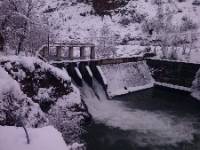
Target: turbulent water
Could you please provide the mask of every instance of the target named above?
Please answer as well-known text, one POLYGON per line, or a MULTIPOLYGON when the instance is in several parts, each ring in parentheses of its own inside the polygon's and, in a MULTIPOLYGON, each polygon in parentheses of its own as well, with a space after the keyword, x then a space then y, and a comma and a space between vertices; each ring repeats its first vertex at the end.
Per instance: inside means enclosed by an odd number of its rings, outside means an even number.
MULTIPOLYGON (((114 130, 118 130, 117 132, 122 136, 124 133, 126 138, 130 143, 134 143, 141 146, 150 145, 175 145, 178 143, 185 143, 183 142, 189 143, 194 140, 194 134, 197 134, 198 132, 194 125, 197 121, 197 118, 193 117, 187 117, 175 115, 169 111, 154 110, 142 109, 129 105, 126 101, 122 100, 108 100, 104 91, 100 84, 95 80, 93 89, 86 84, 81 88, 82 97, 88 107, 89 111, 94 119, 96 126, 102 125, 105 127, 95 127, 95 130, 101 130, 104 128, 108 128, 103 131, 108 130, 110 137, 114 131, 109 131, 110 129, 114 130)), ((110 139, 114 139, 119 136, 115 134, 110 139)), ((105 132, 105 134, 100 136, 107 136, 105 132)))

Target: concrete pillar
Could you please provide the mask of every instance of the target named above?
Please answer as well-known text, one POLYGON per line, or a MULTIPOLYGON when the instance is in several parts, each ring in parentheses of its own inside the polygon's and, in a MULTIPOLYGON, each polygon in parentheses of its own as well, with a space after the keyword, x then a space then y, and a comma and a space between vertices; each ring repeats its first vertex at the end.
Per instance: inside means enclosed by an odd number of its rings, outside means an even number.
POLYGON ((68 47, 64 47, 64 58, 68 58, 69 54, 68 47))
POLYGON ((73 46, 70 46, 69 49, 69 57, 68 55, 69 59, 72 59, 70 60, 74 59, 74 51, 73 46))
POLYGON ((80 57, 81 59, 85 59, 86 57, 86 51, 84 46, 80 47, 80 57))
POLYGON ((60 46, 56 46, 56 56, 60 58, 61 56, 62 47, 60 46))
POLYGON ((90 55, 90 59, 95 59, 96 55, 95 57, 95 46, 92 46, 91 48, 90 55))

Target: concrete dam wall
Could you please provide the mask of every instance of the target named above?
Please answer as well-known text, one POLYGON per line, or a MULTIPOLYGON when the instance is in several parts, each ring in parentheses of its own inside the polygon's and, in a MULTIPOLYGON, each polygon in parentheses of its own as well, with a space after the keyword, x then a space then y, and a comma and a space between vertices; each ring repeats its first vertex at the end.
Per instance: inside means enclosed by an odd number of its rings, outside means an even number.
POLYGON ((146 65, 145 61, 141 61, 137 62, 130 62, 126 63, 114 64, 104 65, 100 66, 103 73, 107 81, 107 94, 111 97, 118 95, 126 94, 127 93, 136 91, 144 89, 153 87, 153 80, 151 76, 150 72, 147 65, 146 65))
POLYGON ((126 94, 128 93, 153 87, 155 85, 183 91, 191 92, 192 90, 191 88, 197 72, 200 67, 200 64, 191 63, 172 60, 163 60, 152 58, 148 58, 145 60, 138 58, 120 58, 118 59, 112 59, 84 61, 77 62, 75 61, 71 62, 67 62, 55 63, 57 67, 66 69, 68 73, 77 84, 78 86, 82 86, 84 81, 92 87, 94 78, 101 84, 109 97, 126 94))
POLYGON ((163 86, 163 85, 168 87, 171 88, 175 88, 186 91, 191 92, 192 82, 194 81, 196 73, 200 67, 200 64, 197 64, 185 62, 176 61, 168 60, 151 59, 147 59, 147 63, 151 71, 152 75, 156 82, 155 83, 155 84, 163 86))
POLYGON ((153 87, 154 82, 150 73, 150 71, 145 61, 139 61, 135 62, 129 62, 117 63, 111 64, 113 63, 103 64, 97 64, 93 62, 90 63, 86 62, 74 63, 76 62, 70 63, 65 63, 53 64, 60 68, 65 68, 65 69, 71 77, 77 84, 78 86, 82 86, 82 82, 84 81, 89 84, 88 85, 92 87, 93 85, 93 79, 95 78, 103 87, 106 92, 108 97, 112 97, 114 96, 121 95, 136 91, 142 90, 153 87))

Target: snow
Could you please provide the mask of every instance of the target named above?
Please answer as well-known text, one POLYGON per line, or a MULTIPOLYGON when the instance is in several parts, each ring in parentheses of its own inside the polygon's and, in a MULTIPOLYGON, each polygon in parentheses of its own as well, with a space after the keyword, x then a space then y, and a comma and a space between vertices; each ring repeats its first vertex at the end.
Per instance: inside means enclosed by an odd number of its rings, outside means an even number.
POLYGON ((176 56, 176 58, 174 60, 170 58, 171 55, 173 51, 172 52, 172 47, 168 47, 168 51, 166 51, 166 57, 168 58, 163 58, 163 53, 162 55, 161 47, 157 47, 156 52, 157 56, 153 58, 162 59, 163 59, 167 61, 185 62, 190 63, 200 63, 200 52, 199 47, 197 47, 194 49, 192 49, 190 53, 189 51, 191 50, 189 48, 186 48, 186 52, 187 53, 183 54, 183 48, 181 47, 177 47, 176 56))
MULTIPOLYGON (((121 16, 120 14, 116 14, 111 18, 107 16, 105 16, 103 20, 100 16, 90 15, 90 12, 94 11, 91 5, 88 5, 83 3, 75 2, 75 5, 71 5, 72 1, 70 0, 66 2, 51 0, 43 0, 46 4, 38 10, 42 11, 41 12, 45 10, 49 7, 52 8, 56 8, 56 10, 47 14, 52 29, 54 30, 53 33, 59 41, 74 40, 82 41, 97 42, 96 41, 95 37, 99 37, 100 36, 100 32, 103 26, 107 25, 112 28, 112 32, 118 34, 122 37, 123 37, 128 34, 131 34, 135 36, 135 35, 140 34, 140 31, 138 31, 138 24, 131 23, 130 25, 126 26, 127 27, 123 26, 118 22, 125 16, 121 16), (84 14, 83 13, 87 14, 85 16, 81 16, 80 14, 84 14)), ((152 16, 155 16, 156 8, 150 3, 143 2, 131 1, 124 9, 134 10, 135 6, 137 6, 136 10, 139 12, 146 14, 148 13, 152 16), (150 9, 145 9, 147 8, 152 8, 150 9)))
POLYGON ((123 57, 138 56, 142 56, 142 55, 145 50, 146 46, 134 45, 135 44, 131 45, 120 45, 115 48, 117 48, 116 52, 116 56, 119 57, 123 57))
POLYGON ((35 100, 40 100, 38 101, 43 102, 51 100, 50 98, 51 92, 52 94, 53 87, 51 87, 47 89, 45 88, 39 88, 37 96, 34 97, 35 100))
POLYGON ((21 89, 20 88, 16 81, 15 82, 1 66, 0 69, 0 95, 2 100, 3 93, 9 91, 10 89, 14 89, 15 90, 14 94, 16 95, 14 96, 19 96, 17 92, 17 90, 21 89))
MULTIPOLYGON (((71 150, 76 149, 80 149, 83 145, 74 142, 80 142, 79 138, 83 132, 81 124, 87 116, 88 114, 85 107, 82 103, 79 90, 72 84, 70 78, 65 69, 61 70, 46 63, 38 59, 33 57, 28 57, 9 56, 5 57, 1 57, 0 62, 2 63, 2 67, 0 67, 0 125, 17 125, 21 126, 18 122, 19 118, 26 127, 33 128, 43 127, 48 124, 53 125, 60 131, 61 131, 66 142, 72 144, 72 145, 67 148, 71 150), (12 70, 15 66, 17 70, 29 70, 26 72, 32 71, 33 75, 37 74, 39 71, 40 75, 34 78, 39 80, 44 77, 44 81, 48 83, 48 79, 46 79, 46 72, 51 73, 55 76, 63 81, 63 86, 66 82, 65 81, 70 82, 70 86, 68 86, 62 90, 61 84, 58 84, 59 87, 55 86, 53 83, 47 86, 42 86, 39 81, 38 86, 37 93, 31 97, 27 97, 21 89, 21 87, 25 86, 24 84, 13 79, 13 76, 11 77, 6 70, 12 70), (46 111, 40 108, 39 104, 43 102, 48 105, 49 100, 51 104, 49 110, 46 111), (7 113, 8 111, 11 116, 13 113, 16 120, 9 120, 7 113), (52 95, 55 90, 57 95, 52 95), (57 88, 62 91, 56 91, 55 88, 57 88), (39 69, 35 67, 39 64, 39 69), (69 89, 69 93, 67 92, 69 89)), ((40 143, 36 140, 33 146, 27 147, 28 146, 18 145, 22 146, 22 150, 25 149, 39 149, 40 143)), ((45 140, 38 138, 43 142, 47 142, 41 145, 41 149, 48 149, 48 141, 43 141, 45 140)), ((31 134, 32 130, 34 130, 34 134, 38 129, 29 129, 31 134)), ((23 77, 22 72, 20 76, 17 71, 17 76, 23 77)), ((55 146, 51 148, 53 149, 60 148, 55 146)), ((5 149, 5 150, 9 150, 13 146, 5 149)), ((56 140, 51 142, 53 145, 56 141, 56 140)), ((2 150, 1 147, 1 140, 0 143, 0 150, 2 150)), ((49 137, 53 136, 50 132, 49 137)), ((27 88, 35 88, 35 86, 27 88)), ((42 136, 41 134, 41 138, 46 136, 48 135, 42 136)), ((11 133, 8 137, 13 135, 11 133)), ((43 131, 48 132, 52 131, 43 131)), ((15 143, 11 144, 14 145, 15 143)), ((42 128, 41 131, 42 134, 42 128)))
MULTIPOLYGON (((0 58, 0 62, 1 62, 5 61, 4 62, 8 61, 12 63, 13 62, 17 62, 15 63, 21 64, 31 72, 32 72, 36 69, 35 68, 34 64, 39 64, 42 68, 44 70, 50 70, 52 74, 56 76, 57 77, 62 79, 62 81, 66 81, 70 82, 71 80, 71 79, 68 74, 65 70, 62 70, 51 65, 47 63, 46 63, 39 59, 35 57, 18 56, 3 56, 0 58)), ((9 69, 8 67, 7 69, 9 69)), ((9 66, 10 68, 10 65, 9 66)))
POLYGON ((57 149, 62 150, 70 150, 71 147, 66 145, 62 137, 61 133, 57 131, 54 127, 50 126, 47 126, 42 128, 32 129, 34 128, 29 128, 27 129, 30 137, 30 144, 27 144, 26 142, 26 138, 25 133, 23 128, 16 127, 10 126, 0 126, 0 149, 3 150, 49 150, 53 150, 57 149))
POLYGON ((74 104, 78 104, 80 105, 81 103, 80 92, 77 88, 77 87, 72 84, 73 92, 72 92, 67 95, 65 95, 57 100, 56 105, 59 106, 63 106, 65 105, 69 107, 73 106, 74 104))
MULTIPOLYGON (((157 6, 153 4, 151 0, 147 1, 129 1, 127 5, 118 10, 123 10, 127 13, 125 15, 121 13, 113 13, 111 18, 105 15, 103 20, 99 15, 95 15, 90 13, 94 11, 91 5, 76 1, 72 0, 65 1, 47 0, 41 0, 41 4, 38 9, 41 13, 46 10, 53 7, 54 11, 45 14, 48 19, 53 36, 56 40, 56 42, 76 41, 83 42, 87 42, 94 43, 98 48, 99 42, 99 37, 101 37, 101 31, 103 27, 108 26, 112 35, 116 35, 119 36, 118 42, 129 37, 140 37, 140 39, 144 39, 149 38, 143 33, 142 28, 142 23, 132 23, 125 25, 120 24, 120 21, 125 18, 132 20, 131 13, 135 11, 136 13, 144 15, 148 19, 154 18, 157 14, 157 6)), ((182 21, 182 17, 189 17, 191 20, 199 25, 200 23, 199 15, 200 7, 192 5, 194 0, 189 0, 181 2, 175 1, 177 0, 173 0, 168 3, 163 4, 163 10, 166 14, 167 9, 173 12, 172 23, 174 25, 180 25, 182 21)), ((116 50, 116 56, 124 57, 142 53, 145 49, 145 46, 139 46, 141 40, 133 40, 130 45, 117 45, 120 43, 115 41, 117 43, 116 50)), ((193 50, 189 56, 185 55, 181 55, 181 50, 179 49, 178 59, 182 60, 186 60, 194 62, 199 62, 200 51, 193 50)), ((200 46, 199 41, 197 44, 198 49, 200 46)), ((199 30, 194 32, 199 32, 200 28, 199 30)))
POLYGON ((191 92, 191 88, 181 86, 177 85, 175 85, 167 83, 159 82, 155 82, 155 85, 157 85, 170 88, 173 89, 179 90, 187 92, 191 92))
POLYGON ((86 109, 82 103, 79 90, 73 85, 72 84, 73 90, 73 92, 69 93, 69 94, 58 99, 54 106, 52 106, 48 113, 49 122, 61 132, 64 138, 66 143, 72 143, 77 142, 81 143, 81 142, 80 138, 85 131, 84 130, 81 124, 88 115, 86 109))
MULTIPOLYGON (((29 98, 22 92, 18 83, 10 77, 6 71, 1 67, 0 68, 0 121, 3 125, 7 120, 7 117, 6 112, 8 112, 15 117, 16 120, 19 117, 24 124, 25 125, 29 127, 36 126, 43 126, 47 124, 48 122, 48 118, 47 120, 44 114, 41 110, 38 104, 35 103, 29 98), (12 110, 13 106, 16 109, 12 110), (11 97, 11 99, 8 98, 11 97)), ((15 119, 15 123, 17 123, 16 121, 15 119)))

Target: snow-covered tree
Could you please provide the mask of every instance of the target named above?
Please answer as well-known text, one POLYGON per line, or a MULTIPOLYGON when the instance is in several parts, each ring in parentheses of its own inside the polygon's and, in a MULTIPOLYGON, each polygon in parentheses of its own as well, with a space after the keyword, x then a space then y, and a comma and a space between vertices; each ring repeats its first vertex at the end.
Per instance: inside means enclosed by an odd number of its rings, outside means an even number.
POLYGON ((109 26, 105 24, 105 26, 104 24, 100 31, 100 37, 98 38, 97 49, 98 49, 97 51, 99 56, 101 57, 105 57, 105 58, 113 56, 114 57, 116 52, 114 51, 116 50, 115 46, 115 42, 116 40, 114 35, 109 26))
POLYGON ((11 47, 11 48, 16 50, 16 55, 20 52, 25 50, 25 48, 29 49, 33 47, 35 43, 30 43, 30 39, 31 40, 36 37, 41 40, 41 35, 43 34, 44 36, 44 32, 41 32, 42 28, 43 30, 45 29, 41 24, 40 18, 37 15, 36 10, 35 12, 36 8, 37 5, 35 1, 29 0, 3 0, 0 6, 0 32, 2 33, 4 40, 4 45, 11 47))

